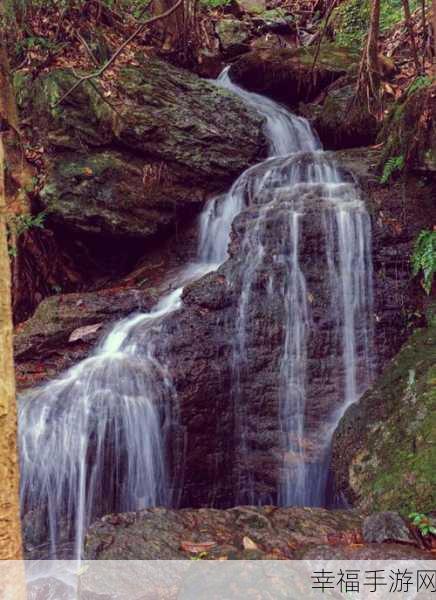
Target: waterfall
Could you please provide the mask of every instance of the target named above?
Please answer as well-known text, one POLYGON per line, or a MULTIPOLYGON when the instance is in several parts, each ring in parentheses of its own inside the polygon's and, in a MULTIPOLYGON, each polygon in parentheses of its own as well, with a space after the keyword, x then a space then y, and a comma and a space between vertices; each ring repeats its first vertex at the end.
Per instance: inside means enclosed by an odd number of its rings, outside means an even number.
POLYGON ((206 205, 199 221, 198 261, 184 268, 169 285, 170 290, 150 313, 138 313, 116 324, 89 357, 50 383, 22 395, 19 407, 19 436, 21 471, 21 503, 24 521, 46 529, 51 557, 63 557, 62 544, 73 539, 75 556, 81 555, 86 528, 99 514, 160 505, 175 505, 166 459, 165 429, 177 420, 176 393, 167 364, 157 357, 155 343, 165 318, 182 307, 183 286, 214 270, 227 260, 231 227, 238 215, 250 213, 251 223, 244 233, 238 306, 235 315, 232 363, 233 383, 229 393, 239 409, 234 434, 240 441, 238 462, 241 466, 234 501, 258 504, 277 500, 281 505, 323 505, 330 437, 345 407, 356 400, 371 380, 372 348, 372 314, 371 225, 355 181, 322 152, 320 142, 306 120, 291 114, 277 103, 239 88, 229 79, 227 68, 215 83, 239 95, 246 104, 264 117, 270 157, 244 172, 227 193, 213 199, 206 205), (258 326, 249 318, 253 291, 263 285, 265 303, 280 303, 281 353, 273 374, 277 382, 279 412, 277 426, 280 438, 281 456, 276 498, 264 497, 256 491, 255 476, 250 461, 252 438, 243 387, 252 337, 258 326), (323 431, 308 432, 306 427, 307 397, 310 384, 308 356, 313 319, 311 299, 318 291, 310 289, 302 248, 306 223, 321 214, 324 244, 323 257, 329 294, 326 311, 332 314, 341 349, 341 403, 331 407, 323 431))

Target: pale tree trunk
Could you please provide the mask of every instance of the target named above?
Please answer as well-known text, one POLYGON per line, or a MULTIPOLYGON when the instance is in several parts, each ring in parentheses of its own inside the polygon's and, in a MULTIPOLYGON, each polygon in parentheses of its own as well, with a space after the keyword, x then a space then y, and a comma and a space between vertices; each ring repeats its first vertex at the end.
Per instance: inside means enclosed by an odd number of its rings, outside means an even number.
POLYGON ((421 70, 418 57, 416 41, 413 26, 410 10, 409 0, 402 0, 403 4, 405 19, 406 27, 407 27, 411 45, 412 49, 412 54, 415 66, 416 74, 419 74, 421 70))
POLYGON ((12 344, 11 278, 10 273, 10 264, 7 241, 6 220, 5 163, 3 138, 11 128, 17 129, 16 111, 9 112, 11 90, 8 79, 8 66, 4 49, 0 49, 0 56, 0 244, 0 559, 20 559, 22 555, 21 550, 21 534, 19 518, 17 440, 16 415, 15 383, 12 344))

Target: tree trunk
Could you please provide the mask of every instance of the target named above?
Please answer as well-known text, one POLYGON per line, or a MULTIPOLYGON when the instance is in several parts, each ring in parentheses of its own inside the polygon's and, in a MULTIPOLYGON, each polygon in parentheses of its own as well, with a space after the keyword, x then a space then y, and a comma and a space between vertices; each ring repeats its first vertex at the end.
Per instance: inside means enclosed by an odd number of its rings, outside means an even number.
POLYGON ((380 4, 381 0, 373 0, 371 14, 367 50, 367 57, 368 71, 370 82, 371 90, 375 98, 379 96, 380 90, 380 76, 378 50, 380 27, 380 4))
POLYGON ((405 19, 405 21, 409 36, 412 49, 412 54, 415 66, 417 76, 420 73, 421 69, 419 62, 416 43, 412 20, 410 10, 409 0, 403 0, 403 4, 405 19))
POLYGON ((422 72, 425 73, 426 65, 427 43, 427 33, 426 10, 426 0, 421 0, 420 6, 421 8, 421 16, 422 38, 422 43, 421 47, 422 53, 422 72))
MULTIPOLYGON (((180 63, 188 65, 196 61, 196 53, 199 40, 198 21, 197 8, 198 0, 184 0, 181 6, 171 15, 158 25, 162 38, 162 51, 170 53, 174 53, 178 55, 180 63)), ((161 14, 171 8, 174 4, 176 0, 153 0, 151 5, 153 17, 161 14)))
POLYGON ((9 129, 15 129, 17 125, 16 112, 9 112, 5 107, 10 106, 7 58, 3 48, 0 55, 0 156, 0 560, 13 560, 20 559, 22 555, 21 534, 19 515, 19 478, 17 454, 17 443, 15 380, 13 358, 12 335, 11 286, 10 264, 7 241, 6 220, 5 167, 5 157, 3 139, 9 129))
POLYGON ((381 120, 382 114, 382 107, 380 90, 381 84, 381 79, 379 65, 379 54, 378 50, 380 27, 380 0, 372 0, 368 38, 363 53, 359 72, 355 101, 366 104, 369 112, 381 120))
POLYGON ((436 0, 432 0, 432 21, 433 41, 432 64, 432 76, 436 78, 436 0))

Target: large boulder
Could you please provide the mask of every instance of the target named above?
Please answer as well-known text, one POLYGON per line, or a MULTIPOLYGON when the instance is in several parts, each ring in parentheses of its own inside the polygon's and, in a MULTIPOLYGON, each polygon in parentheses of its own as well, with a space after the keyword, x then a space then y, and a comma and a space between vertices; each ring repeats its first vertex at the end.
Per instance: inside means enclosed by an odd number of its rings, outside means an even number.
MULTIPOLYGON (((173 449, 171 458, 174 472, 184 472, 182 506, 231 506, 241 489, 243 501, 248 501, 247 489, 251 486, 264 502, 277 502, 277 483, 283 475, 281 437, 279 428, 280 412, 277 367, 281 358, 285 321, 283 295, 268 296, 267 281, 283 276, 281 261, 272 259, 267 268, 258 270, 245 315, 247 351, 239 378, 237 399, 229 392, 235 379, 234 364, 238 337, 239 301, 244 274, 242 267, 246 250, 243 240, 246 232, 255 231, 258 208, 253 208, 242 213, 234 222, 229 260, 216 272, 208 275, 185 289, 183 308, 166 319, 160 339, 156 341, 159 354, 169 366, 177 392, 180 430, 173 438, 174 448, 185 448, 182 457, 173 449), (241 423, 245 424, 245 437, 237 435, 230 442, 227 433, 241 423)), ((374 367, 378 371, 393 357, 409 334, 411 325, 419 321, 423 295, 417 282, 411 280, 410 259, 414 239, 420 229, 431 224, 434 188, 411 180, 406 192, 411 200, 405 208, 402 201, 404 190, 398 185, 388 190, 379 183, 375 170, 379 155, 377 149, 331 153, 341 163, 352 171, 361 183, 371 217, 373 235, 375 340, 374 367)), ((306 389, 306 429, 305 446, 311 469, 318 459, 323 430, 331 412, 342 400, 340 377, 341 350, 333 333, 334 326, 325 309, 329 302, 329 293, 325 264, 325 241, 322 214, 315 191, 312 197, 305 198, 305 212, 300 221, 300 259, 309 290, 317 290, 311 296, 311 311, 314 315, 307 355, 308 383, 306 389)), ((280 243, 290 237, 283 229, 286 215, 278 207, 268 213, 262 240, 264 256, 280 256, 280 243)))
POLYGON ((216 26, 216 33, 218 37, 221 49, 224 55, 228 58, 240 54, 249 50, 250 31, 247 25, 243 21, 236 19, 220 19, 216 26))
POLYGON ((246 54, 233 63, 230 70, 230 76, 237 83, 250 91, 261 93, 271 97, 292 107, 297 106, 299 102, 311 102, 325 88, 340 77, 345 75, 358 63, 358 54, 351 50, 325 43, 321 48, 314 69, 315 49, 311 47, 293 48, 261 48, 246 54))
POLYGON ((122 69, 110 101, 106 101, 98 82, 84 82, 68 94, 78 80, 70 70, 60 69, 40 74, 32 84, 27 77, 16 80, 17 94, 23 115, 45 147, 46 180, 40 196, 51 221, 79 232, 120 237, 152 238, 162 231, 168 230, 200 208, 208 194, 225 189, 238 174, 259 159, 265 150, 261 118, 249 111, 238 97, 190 73, 155 59, 149 59, 136 66, 122 69))
POLYGON ((50 162, 47 182, 41 192, 40 196, 45 212, 53 222, 80 233, 102 235, 112 238, 151 238, 198 211, 206 196, 206 191, 196 187, 190 188, 168 182, 161 187, 160 178, 165 178, 166 172, 158 162, 152 165, 146 163, 140 157, 113 150, 105 150, 85 154, 63 153, 50 162))
POLYGON ((436 448, 434 442, 436 435, 436 367, 435 363, 436 347, 436 322, 434 317, 427 328, 416 331, 406 343, 400 352, 386 368, 381 378, 358 402, 350 407, 340 422, 333 441, 331 470, 336 493, 352 504, 368 510, 398 510, 404 514, 414 511, 425 512, 433 510, 436 504, 436 448))

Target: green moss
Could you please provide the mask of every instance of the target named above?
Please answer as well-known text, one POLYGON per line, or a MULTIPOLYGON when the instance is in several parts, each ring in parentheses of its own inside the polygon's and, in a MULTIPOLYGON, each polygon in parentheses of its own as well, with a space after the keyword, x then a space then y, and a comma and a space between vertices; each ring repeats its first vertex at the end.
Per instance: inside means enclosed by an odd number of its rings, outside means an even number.
MULTIPOLYGON (((321 47, 317 61, 317 64, 321 65, 326 68, 330 68, 336 70, 342 70, 345 72, 349 71, 359 60, 359 53, 356 52, 348 47, 338 45, 331 43, 324 43, 321 47)), ((311 48, 301 47, 294 51, 294 55, 303 65, 311 65, 313 64, 315 48, 311 48)))
MULTIPOLYGON (((434 509, 436 501, 436 365, 434 360, 436 347, 436 326, 416 332, 410 339, 385 373, 374 389, 365 395, 359 404, 360 448, 353 458, 350 469, 350 479, 352 487, 358 498, 358 504, 369 510, 397 510, 405 514, 415 511, 427 512, 434 509)), ((347 427, 356 428, 356 422, 350 413, 347 427)))
MULTIPOLYGON (((344 0, 334 11, 331 21, 336 34, 336 41, 340 44, 353 47, 360 48, 368 30, 368 25, 370 17, 370 0, 344 0)), ((402 0, 386 0, 381 3, 380 26, 382 33, 386 32, 393 26, 404 19, 402 0)), ((418 0, 410 0, 410 6, 412 11, 416 9, 418 5, 418 0)))

